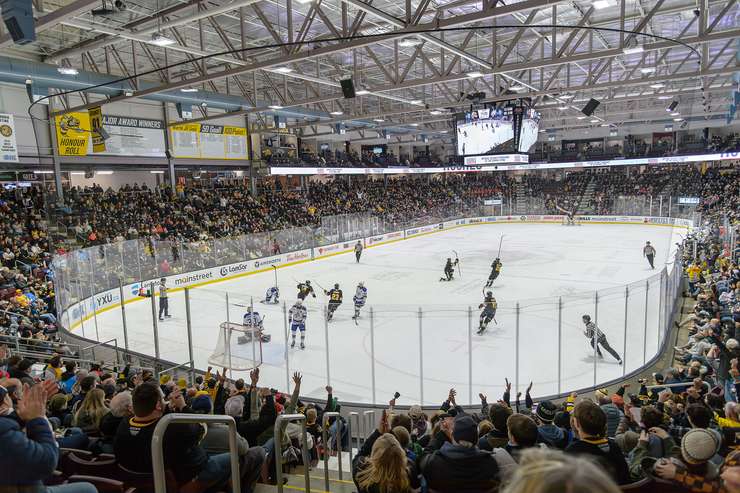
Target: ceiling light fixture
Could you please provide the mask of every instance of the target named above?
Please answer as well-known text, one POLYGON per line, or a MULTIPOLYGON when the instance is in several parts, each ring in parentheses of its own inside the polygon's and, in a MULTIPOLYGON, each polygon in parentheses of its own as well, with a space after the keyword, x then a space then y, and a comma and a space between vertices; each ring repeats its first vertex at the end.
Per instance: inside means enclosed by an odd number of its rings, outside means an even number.
POLYGON ((58 67, 57 70, 60 74, 67 75, 78 75, 79 71, 76 69, 72 67, 58 67))
POLYGON ((518 92, 523 91, 526 89, 523 85, 520 85, 516 84, 518 85, 513 85, 509 87, 510 90, 518 92))
POLYGON ((410 126, 417 127, 420 125, 417 123, 411 123, 410 126))
POLYGON ((592 5, 594 9, 598 10, 606 8, 610 6, 610 2, 607 0, 596 0, 590 5, 592 5))
POLYGON ((644 49, 642 45, 635 45, 637 46, 629 47, 624 47, 622 51, 624 55, 636 54, 643 53, 644 49))
POLYGON ((582 120, 586 118, 585 116, 577 116, 577 117, 578 120, 582 120))
POLYGON ((481 72, 477 71, 473 71, 466 74, 466 76, 470 78, 476 78, 483 77, 484 74, 481 72))
POLYGON ((651 74, 656 72, 656 68, 654 67, 642 67, 640 70, 641 73, 647 75, 647 74, 651 74))
POLYGON ((410 99, 409 104, 416 105, 422 105, 424 101, 416 99, 415 100, 411 100, 410 99))
POLYGON ((283 106, 277 105, 270 105, 267 107, 273 110, 279 110, 283 109, 283 106))
POLYGON ((272 70, 279 73, 286 74, 293 72, 293 69, 288 67, 283 67, 278 67, 272 70))
POLYGON ((680 112, 673 112, 669 115, 676 117, 676 116, 680 116, 680 112))
POLYGON ((683 120, 683 118, 679 118, 681 117, 678 118, 674 118, 673 121, 678 122, 684 121, 683 120))
POLYGON ((166 173, 162 170, 150 170, 150 173, 153 174, 163 174, 166 173))
POLYGON ((365 89, 360 89, 355 92, 355 94, 360 96, 365 95, 371 94, 370 93, 370 91, 365 89))
POLYGON ((601 121, 598 119, 594 119, 590 120, 590 123, 595 124, 595 123, 599 123, 601 121))
POLYGON ((562 94, 557 97, 564 100, 570 100, 574 98, 574 95, 572 94, 562 94))
POLYGON ((190 87, 188 88, 181 88, 180 91, 184 93, 197 93, 199 89, 190 87))
POLYGON ((418 45, 422 43, 422 42, 419 38, 413 37, 405 37, 401 39, 401 40, 398 44, 402 47, 413 47, 418 45))
POLYGON ((95 174, 100 175, 110 175, 114 174, 114 171, 110 170, 102 170, 98 171, 95 171, 95 174))
POLYGON ((160 33, 153 33, 151 39, 150 43, 160 47, 164 47, 169 46, 175 44, 174 40, 160 33))
POLYGON ((666 86, 662 83, 653 83, 655 84, 650 84, 650 87, 654 89, 660 89, 666 86))
POLYGON ((331 110, 330 115, 336 116, 340 116, 343 115, 343 111, 335 110, 337 111, 332 111, 331 110))
POLYGON ((386 121, 383 119, 377 118, 372 121, 380 123, 382 123, 386 121))
POLYGON ((442 111, 438 110, 432 110, 431 112, 430 110, 430 115, 435 115, 433 116, 441 115, 442 113, 442 111))

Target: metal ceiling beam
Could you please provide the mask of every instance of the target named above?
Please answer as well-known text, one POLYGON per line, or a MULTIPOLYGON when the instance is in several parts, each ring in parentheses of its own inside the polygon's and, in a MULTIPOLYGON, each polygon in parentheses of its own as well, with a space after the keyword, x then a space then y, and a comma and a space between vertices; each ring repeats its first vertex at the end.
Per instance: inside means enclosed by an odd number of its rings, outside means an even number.
MULTIPOLYGON (((142 96, 159 92, 196 85, 207 81, 220 79, 255 70, 265 69, 310 58, 314 58, 349 49, 371 45, 380 41, 402 37, 419 28, 448 27, 463 25, 517 12, 529 10, 554 3, 561 3, 556 0, 526 0, 519 3, 472 14, 468 14, 448 19, 437 19, 434 23, 410 27, 391 32, 386 36, 375 38, 364 38, 330 45, 283 57, 275 58, 190 79, 154 87, 137 93, 133 97, 142 96)), ((501 75, 522 70, 604 58, 622 55, 621 49, 609 49, 580 54, 562 59, 547 59, 521 64, 512 64, 495 71, 501 75)), ((705 43, 740 35, 740 29, 715 33, 710 33, 685 39, 682 41, 692 44, 705 43)), ((675 45, 669 42, 658 42, 644 45, 646 51, 669 48, 675 45)), ((423 81, 411 81, 393 89, 418 86, 441 81, 425 78, 423 81)), ((126 100, 128 96, 119 96, 111 100, 126 100)), ((459 80, 461 76, 454 76, 453 80, 459 80)), ((75 109, 87 109, 84 105, 75 109)))

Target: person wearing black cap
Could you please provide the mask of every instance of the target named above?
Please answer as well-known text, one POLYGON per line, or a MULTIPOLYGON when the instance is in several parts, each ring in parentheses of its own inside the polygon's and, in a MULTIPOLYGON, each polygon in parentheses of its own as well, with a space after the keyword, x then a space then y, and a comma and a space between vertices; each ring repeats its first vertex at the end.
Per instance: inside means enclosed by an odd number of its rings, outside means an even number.
POLYGON ((427 482, 429 489, 440 492, 475 491, 491 491, 499 485, 500 481, 499 467, 492 453, 482 451, 477 447, 478 435, 477 426, 472 416, 459 412, 454 419, 443 419, 439 433, 445 435, 439 439, 444 442, 438 450, 430 451, 420 459, 420 470, 427 482))
POLYGON ((552 423, 559 409, 549 400, 545 400, 538 404, 535 413, 535 417, 538 424, 538 441, 554 448, 563 449, 569 444, 570 440, 569 434, 561 428, 552 423))

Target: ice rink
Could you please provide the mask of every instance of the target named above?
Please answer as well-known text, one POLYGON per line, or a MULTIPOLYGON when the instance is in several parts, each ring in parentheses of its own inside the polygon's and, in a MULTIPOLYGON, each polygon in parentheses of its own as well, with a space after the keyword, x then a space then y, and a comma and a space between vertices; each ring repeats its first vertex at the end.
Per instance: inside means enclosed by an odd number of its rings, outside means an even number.
MULTIPOLYGON (((323 398, 328 378, 338 398, 346 402, 387 402, 397 390, 404 405, 422 402, 427 405, 441 403, 450 388, 457 388, 459 404, 477 403, 479 391, 489 396, 490 402, 500 398, 506 376, 522 391, 532 380, 534 397, 585 387, 609 380, 640 366, 656 352, 659 342, 659 300, 663 289, 659 271, 666 265, 683 229, 643 225, 593 225, 529 224, 478 225, 450 230, 366 249, 358 265, 352 252, 278 269, 281 305, 260 305, 266 289, 275 283, 272 271, 191 289, 190 302, 195 365, 205 370, 218 338, 220 322, 239 322, 253 297, 256 309, 265 315, 265 328, 273 340, 263 345, 262 384, 286 390, 288 372, 303 372, 303 395, 323 398), (296 298, 296 283, 310 278, 317 291, 317 299, 308 297, 307 349, 286 349, 286 324, 283 301, 290 307, 296 298), (500 305, 495 321, 481 337, 476 334, 482 291, 503 234, 502 271, 492 290, 500 305), (626 364, 622 367, 607 353, 598 361, 583 333, 582 314, 591 314, 626 364), (344 292, 344 301, 332 321, 325 323, 322 311, 326 299, 318 285, 328 289, 337 282, 344 292), (368 300, 357 326, 353 320, 352 296, 359 280, 368 287, 368 300), (453 282, 439 282, 446 257, 454 257, 453 250, 459 253, 460 267, 453 282), (651 270, 641 251, 648 239, 657 249, 656 270, 651 270), (371 328, 370 306, 374 310, 371 328)), ((161 358, 179 363, 188 361, 184 291, 175 291, 170 298, 171 319, 158 324, 161 358)), ((129 346, 136 351, 154 355, 152 312, 148 299, 126 304, 129 346)), ((112 310, 96 315, 100 341, 122 336, 121 310, 112 310)), ((245 372, 234 372, 234 377, 249 378, 245 372)), ((251 344, 234 349, 251 351, 251 344)))

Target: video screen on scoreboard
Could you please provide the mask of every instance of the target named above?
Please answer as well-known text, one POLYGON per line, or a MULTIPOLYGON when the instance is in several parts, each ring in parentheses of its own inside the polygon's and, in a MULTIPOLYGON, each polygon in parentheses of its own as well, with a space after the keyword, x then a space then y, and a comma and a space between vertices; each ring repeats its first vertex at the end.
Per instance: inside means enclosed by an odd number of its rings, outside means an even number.
POLYGON ((537 142, 539 131, 540 115, 537 111, 530 109, 526 111, 522 122, 519 141, 518 152, 525 153, 529 152, 530 148, 537 142))
POLYGON ((456 122, 456 149, 459 156, 481 155, 505 152, 528 152, 537 139, 539 130, 539 114, 531 109, 524 111, 521 118, 515 118, 511 106, 494 109, 485 108, 470 111, 459 115, 456 122), (519 138, 515 140, 515 131, 519 125, 519 138))

